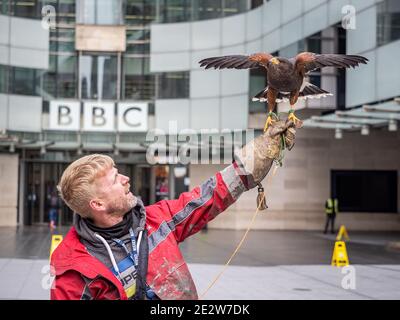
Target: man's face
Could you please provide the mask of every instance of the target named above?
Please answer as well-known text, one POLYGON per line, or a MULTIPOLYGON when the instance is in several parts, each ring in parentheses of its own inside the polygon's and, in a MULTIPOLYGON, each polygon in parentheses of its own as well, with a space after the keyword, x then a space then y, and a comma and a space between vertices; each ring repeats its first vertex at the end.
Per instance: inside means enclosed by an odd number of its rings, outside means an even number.
POLYGON ((117 168, 113 167, 113 168, 107 170, 105 175, 97 179, 96 183, 99 197, 103 205, 106 212, 110 214, 117 215, 122 215, 131 209, 135 206, 137 202, 137 198, 130 191, 130 178, 119 173, 117 168))

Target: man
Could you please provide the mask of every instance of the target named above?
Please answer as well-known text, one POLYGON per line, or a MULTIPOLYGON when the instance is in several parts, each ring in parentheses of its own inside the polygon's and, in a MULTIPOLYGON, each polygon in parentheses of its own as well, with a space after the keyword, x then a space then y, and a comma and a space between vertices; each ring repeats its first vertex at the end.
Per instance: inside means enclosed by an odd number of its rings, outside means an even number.
POLYGON ((334 226, 336 215, 338 212, 338 199, 334 198, 335 199, 329 198, 328 198, 325 204, 326 220, 325 228, 324 233, 325 235, 327 232, 329 227, 329 223, 331 226, 331 233, 334 234, 334 226))
POLYGON ((130 192, 130 179, 119 173, 111 157, 100 155, 93 155, 82 157, 71 164, 62 175, 58 188, 61 196, 67 205, 76 213, 74 225, 61 243, 54 252, 51 259, 52 272, 55 278, 51 292, 51 299, 197 299, 197 292, 188 268, 179 249, 178 244, 191 235, 201 230, 203 226, 236 201, 243 192, 256 186, 267 174, 274 160, 279 156, 283 137, 289 150, 294 146, 295 128, 293 122, 278 121, 264 133, 242 148, 235 156, 235 161, 229 166, 189 192, 182 193, 177 200, 163 200, 153 205, 144 207, 143 203, 130 192))

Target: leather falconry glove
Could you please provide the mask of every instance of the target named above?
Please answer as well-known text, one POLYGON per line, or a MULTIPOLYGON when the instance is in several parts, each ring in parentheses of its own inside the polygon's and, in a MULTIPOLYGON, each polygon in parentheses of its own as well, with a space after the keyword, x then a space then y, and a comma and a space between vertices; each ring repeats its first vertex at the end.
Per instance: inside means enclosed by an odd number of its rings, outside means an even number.
MULTIPOLYGON (((302 123, 298 121, 297 125, 291 120, 279 120, 270 125, 267 131, 244 146, 235 153, 235 159, 238 166, 238 171, 245 183, 247 188, 251 189, 258 186, 259 196, 263 191, 261 183, 268 173, 274 161, 280 161, 283 149, 291 150, 293 147, 295 142, 296 128, 300 128, 302 123)), ((266 203, 265 208, 261 207, 260 209, 266 209, 266 203)))

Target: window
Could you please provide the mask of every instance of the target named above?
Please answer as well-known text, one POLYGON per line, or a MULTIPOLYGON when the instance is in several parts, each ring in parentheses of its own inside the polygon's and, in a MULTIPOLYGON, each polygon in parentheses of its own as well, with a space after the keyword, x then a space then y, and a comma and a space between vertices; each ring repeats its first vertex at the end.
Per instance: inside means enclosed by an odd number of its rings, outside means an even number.
POLYGON ((56 72, 57 66, 57 55, 49 55, 49 68, 43 73, 42 77, 42 81, 43 87, 42 86, 43 94, 46 96, 50 99, 51 99, 57 96, 57 76, 56 72))
POLYGON ((193 0, 193 4, 192 8, 193 12, 193 20, 202 20, 213 19, 217 18, 222 17, 222 1, 220 0, 193 0))
POLYGON ((158 94, 157 98, 160 99, 189 98, 189 72, 175 72, 173 73, 162 73, 157 76, 158 88, 158 94))
POLYGON ((142 0, 128 0, 126 1, 125 14, 125 20, 126 24, 133 25, 140 25, 143 23, 144 5, 144 1, 142 0))
POLYGON ((125 9, 125 25, 146 25, 150 23, 156 19, 156 0, 126 0, 125 9))
POLYGON ((122 8, 123 0, 81 0, 77 3, 78 7, 77 18, 78 23, 85 24, 112 25, 119 25, 124 23, 123 19, 122 8))
POLYGON ((267 108, 267 104, 265 101, 264 103, 257 101, 252 101, 252 98, 262 90, 266 87, 267 80, 266 77, 266 73, 263 68, 259 68, 255 69, 250 69, 249 93, 249 102, 250 100, 249 107, 250 113, 259 113, 266 112, 267 108))
MULTIPOLYGON (((338 110, 346 110, 346 72, 345 68, 339 68, 335 70, 337 74, 336 86, 337 90, 336 91, 336 104, 338 110)), ((335 29, 337 33, 337 46, 339 54, 346 54, 346 30, 341 27, 340 23, 335 29)))
POLYGON ((155 76, 150 74, 149 69, 149 57, 124 57, 123 64, 123 99, 151 100, 154 99, 155 91, 155 76))
POLYGON ((0 0, 0 14, 6 15, 9 14, 9 0, 0 0))
MULTIPOLYGON (((162 23, 166 23, 188 21, 193 21, 213 19, 229 16, 245 12, 251 8, 254 8, 262 4, 262 0, 254 0, 250 2, 249 0, 157 0, 144 0, 144 8, 146 20, 146 24, 150 22, 157 16, 157 22, 162 23), (145 9, 151 9, 151 11, 145 9)), ((142 2, 139 0, 127 0, 127 16, 128 14, 129 2, 136 3, 142 2)), ((138 3, 136 10, 140 10, 140 6, 138 3)))
POLYGON ((68 24, 75 23, 76 2, 76 0, 57 0, 58 2, 58 7, 57 11, 58 23, 63 23, 68 24))
POLYGON ((49 68, 43 73, 42 80, 43 85, 42 89, 43 91, 44 97, 52 98, 56 97, 61 98, 74 98, 77 96, 76 77, 77 63, 77 59, 75 55, 57 55, 53 54, 49 56, 49 68))
POLYGON ((333 194, 339 201, 339 211, 348 212, 390 212, 397 213, 397 171, 374 171, 352 170, 333 170, 331 173, 331 189, 333 194))
MULTIPOLYGON (((244 12, 248 10, 248 1, 246 0, 224 0, 223 3, 223 11, 222 13, 224 17, 225 17, 237 14, 244 12)), ((261 4, 262 4, 262 0, 261 0, 261 4)))
POLYGON ((318 53, 322 53, 321 48, 322 41, 321 40, 322 35, 321 32, 319 32, 309 36, 306 40, 306 45, 307 49, 306 50, 311 52, 318 53))
POLYGON ((35 69, 22 68, 18 67, 11 67, 11 84, 9 88, 11 93, 15 94, 28 95, 38 95, 37 88, 41 87, 39 71, 35 69))
POLYGON ((33 18, 41 18, 41 12, 42 4, 37 0, 27 0, 19 1, 21 0, 18 0, 14 1, 10 1, 10 8, 12 12, 12 15, 20 17, 33 18))
POLYGON ((143 15, 143 23, 145 24, 149 24, 154 21, 156 20, 156 9, 155 0, 144 0, 143 15))
POLYGON ((81 99, 117 99, 117 88, 118 84, 117 69, 117 55, 81 55, 79 62, 79 80, 81 88, 81 99))
POLYGON ((400 2, 397 0, 385 0, 377 5, 377 42, 378 46, 380 46, 398 39, 400 39, 400 2))
POLYGON ((76 77, 77 63, 76 65, 77 60, 76 56, 69 56, 59 55, 57 63, 57 96, 60 98, 72 98, 76 97, 77 92, 76 87, 76 77))
POLYGON ((8 93, 8 66, 0 65, 0 93, 8 93))
POLYGON ((264 1, 265 0, 251 0, 251 9, 253 9, 262 5, 264 1))
POLYGON ((281 57, 290 58, 295 56, 299 53, 303 51, 305 51, 306 43, 307 42, 303 39, 301 40, 300 40, 279 50, 279 54, 281 57))
POLYGON ((127 46, 126 51, 127 53, 140 54, 149 54, 150 50, 150 30, 148 29, 137 29, 133 30, 127 30, 126 34, 127 36, 126 43, 127 41, 127 46))
POLYGON ((160 5, 160 18, 161 22, 167 23, 176 22, 189 21, 191 17, 190 14, 191 5, 190 1, 184 0, 160 0, 159 7, 160 5))

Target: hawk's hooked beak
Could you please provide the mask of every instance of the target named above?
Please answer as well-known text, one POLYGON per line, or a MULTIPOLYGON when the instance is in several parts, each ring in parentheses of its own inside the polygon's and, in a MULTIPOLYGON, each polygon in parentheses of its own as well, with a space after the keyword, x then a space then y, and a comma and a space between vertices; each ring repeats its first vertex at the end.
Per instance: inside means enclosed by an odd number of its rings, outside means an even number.
POLYGON ((270 62, 276 65, 278 65, 280 63, 278 59, 274 57, 275 58, 273 58, 269 61, 272 61, 270 62))

